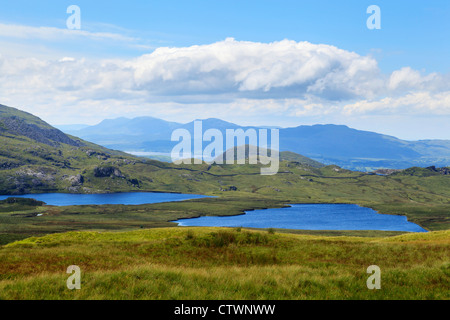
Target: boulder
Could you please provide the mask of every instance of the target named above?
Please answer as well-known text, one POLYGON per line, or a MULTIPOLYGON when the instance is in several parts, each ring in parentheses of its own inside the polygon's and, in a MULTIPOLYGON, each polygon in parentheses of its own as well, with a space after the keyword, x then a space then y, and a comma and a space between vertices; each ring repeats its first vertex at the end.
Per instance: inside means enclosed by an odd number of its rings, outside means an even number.
POLYGON ((119 169, 111 166, 108 166, 104 167, 95 167, 94 170, 94 176, 97 177, 115 177, 124 178, 124 176, 119 169))
POLYGON ((70 176, 66 179, 71 183, 72 186, 78 186, 83 184, 84 182, 84 178, 81 174, 77 174, 79 175, 70 176))

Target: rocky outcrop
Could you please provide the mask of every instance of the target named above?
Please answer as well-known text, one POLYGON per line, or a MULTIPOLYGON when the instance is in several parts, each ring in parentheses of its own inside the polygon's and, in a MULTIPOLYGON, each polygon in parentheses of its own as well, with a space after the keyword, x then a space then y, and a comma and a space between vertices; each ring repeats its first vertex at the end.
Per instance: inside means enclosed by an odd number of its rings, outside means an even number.
POLYGON ((0 170, 8 170, 20 167, 22 164, 17 162, 7 161, 0 161, 0 170))
POLYGON ((140 181, 137 179, 133 178, 134 179, 127 180, 134 186, 140 188, 140 181))
POLYGON ((86 153, 87 156, 90 157, 95 156, 97 159, 102 160, 106 160, 111 157, 109 156, 111 155, 104 154, 106 153, 97 152, 93 150, 87 150, 86 153))
POLYGON ((116 168, 112 166, 105 166, 103 167, 95 167, 94 170, 94 176, 97 177, 112 177, 125 178, 125 177, 118 168, 116 168))
POLYGON ((236 191, 239 189, 235 186, 230 186, 230 187, 226 189, 222 188, 221 187, 220 191, 236 191))
POLYGON ((55 180, 55 176, 56 172, 48 169, 49 168, 40 168, 42 169, 36 168, 23 168, 25 169, 20 169, 16 171, 15 175, 21 177, 29 177, 40 180, 50 182, 54 182, 55 180))
POLYGON ((32 190, 49 190, 54 188, 56 180, 55 177, 55 172, 44 168, 25 168, 17 170, 13 175, 7 177, 4 181, 4 185, 10 190, 6 193, 11 193, 18 194, 30 192, 32 190))
POLYGON ((84 178, 81 174, 77 174, 79 175, 70 176, 66 179, 71 183, 72 186, 79 186, 83 184, 84 182, 84 178))
POLYGON ((448 167, 436 168, 435 166, 431 166, 426 168, 427 169, 434 172, 444 175, 450 175, 450 168, 448 167))

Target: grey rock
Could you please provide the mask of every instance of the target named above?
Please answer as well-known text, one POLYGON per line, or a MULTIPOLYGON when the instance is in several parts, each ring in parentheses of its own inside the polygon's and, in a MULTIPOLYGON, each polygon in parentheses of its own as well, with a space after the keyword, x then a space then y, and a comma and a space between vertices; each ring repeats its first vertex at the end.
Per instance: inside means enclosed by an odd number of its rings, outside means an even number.
POLYGON ((77 174, 79 175, 70 176, 66 179, 71 183, 72 186, 78 186, 83 184, 84 182, 84 178, 81 174, 77 174))

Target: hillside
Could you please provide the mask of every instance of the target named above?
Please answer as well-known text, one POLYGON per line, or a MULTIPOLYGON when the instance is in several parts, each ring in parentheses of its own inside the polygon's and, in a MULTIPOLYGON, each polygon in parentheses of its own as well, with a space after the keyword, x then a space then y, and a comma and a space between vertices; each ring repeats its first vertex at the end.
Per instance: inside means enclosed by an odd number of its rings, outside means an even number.
MULTIPOLYGON (((98 180, 108 173, 107 171, 125 164, 135 163, 139 159, 119 151, 114 151, 91 143, 72 136, 67 135, 36 117, 26 112, 0 105, 0 194, 16 194, 34 192, 53 192, 57 191, 70 192, 104 192, 105 190, 102 186, 98 186, 98 180)), ((113 170, 111 175, 116 177, 117 188, 129 189, 136 185, 134 180, 121 174, 120 170, 116 172, 113 170)))
MULTIPOLYGON (((407 141, 377 133, 353 129, 346 126, 329 124, 308 126, 304 125, 290 128, 280 128, 280 151, 288 151, 300 154, 326 164, 336 164, 344 168, 353 170, 368 171, 382 168, 397 169, 403 169, 413 166, 427 167, 432 165, 439 166, 450 166, 450 140, 433 140, 407 141)), ((193 132, 193 121, 186 124, 175 123, 149 117, 139 117, 141 118, 129 119, 123 118, 106 120, 97 125, 78 130, 67 131, 67 132, 104 146, 125 151, 170 152, 176 143, 170 140, 172 131, 177 128, 183 128, 193 132), (104 133, 112 131, 116 132, 112 136, 104 133)), ((258 129, 260 128, 243 126, 217 119, 211 118, 202 121, 203 131, 213 128, 218 129, 224 134, 226 129, 258 129)))
POLYGON ((61 144, 65 144, 73 146, 79 146, 83 144, 71 138, 59 130, 52 127, 40 119, 28 113, 23 112, 16 109, 0 105, 0 134, 3 136, 12 138, 25 137, 39 143, 45 144, 53 147, 57 147, 61 144))

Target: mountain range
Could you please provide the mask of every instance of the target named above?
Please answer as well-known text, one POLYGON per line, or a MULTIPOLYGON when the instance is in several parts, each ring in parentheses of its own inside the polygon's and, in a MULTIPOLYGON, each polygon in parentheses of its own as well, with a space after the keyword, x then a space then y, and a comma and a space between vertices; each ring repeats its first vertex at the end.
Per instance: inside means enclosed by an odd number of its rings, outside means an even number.
MULTIPOLYGON (((353 170, 368 171, 385 168, 394 169, 402 169, 414 166, 426 167, 431 166, 448 166, 450 162, 450 140, 428 140, 410 141, 402 140, 392 136, 372 132, 353 129, 343 125, 319 124, 310 126, 304 125, 288 128, 279 128, 280 146, 280 151, 288 151, 297 153, 325 164, 335 164, 347 169, 353 170)), ((186 129, 193 133, 194 121, 185 124, 167 121, 152 117, 140 117, 131 119, 121 118, 105 120, 98 124, 74 130, 64 126, 59 127, 67 133, 109 148, 128 152, 169 153, 178 142, 171 141, 171 135, 174 130, 179 128, 186 129)), ((225 129, 258 129, 267 127, 258 127, 244 126, 214 118, 202 120, 203 131, 213 128, 219 130, 225 135, 225 129)))

